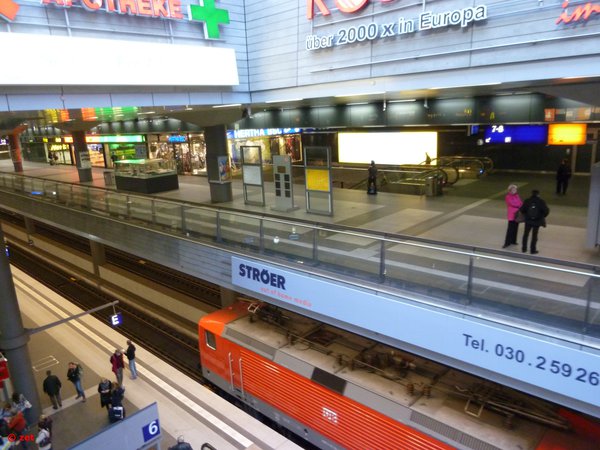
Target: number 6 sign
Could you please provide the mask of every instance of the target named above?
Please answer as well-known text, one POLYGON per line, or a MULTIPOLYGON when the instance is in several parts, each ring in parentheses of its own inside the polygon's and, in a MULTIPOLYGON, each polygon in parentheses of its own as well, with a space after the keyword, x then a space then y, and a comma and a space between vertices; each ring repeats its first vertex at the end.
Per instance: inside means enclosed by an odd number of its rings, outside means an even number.
POLYGON ((160 433, 160 428, 159 421, 160 420, 156 419, 143 427, 142 429, 144 438, 144 442, 146 442, 157 437, 160 433))

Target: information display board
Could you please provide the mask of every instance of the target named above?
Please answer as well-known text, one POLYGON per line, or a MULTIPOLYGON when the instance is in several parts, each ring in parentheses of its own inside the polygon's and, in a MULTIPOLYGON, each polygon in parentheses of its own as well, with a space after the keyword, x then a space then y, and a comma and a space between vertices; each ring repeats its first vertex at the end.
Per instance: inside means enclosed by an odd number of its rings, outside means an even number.
POLYGON ((260 146, 241 146, 242 175, 243 181, 244 198, 245 204, 261 206, 265 206, 265 198, 263 177, 262 168, 262 155, 260 146))
POLYGON ((305 176, 306 210, 310 213, 326 215, 333 215, 332 181, 331 174, 331 151, 330 147, 318 147, 304 147, 305 176))
POLYGON ((288 155, 273 155, 273 174, 275 193, 275 204, 271 209, 278 211, 288 212, 299 208, 294 205, 293 185, 291 157, 288 155))

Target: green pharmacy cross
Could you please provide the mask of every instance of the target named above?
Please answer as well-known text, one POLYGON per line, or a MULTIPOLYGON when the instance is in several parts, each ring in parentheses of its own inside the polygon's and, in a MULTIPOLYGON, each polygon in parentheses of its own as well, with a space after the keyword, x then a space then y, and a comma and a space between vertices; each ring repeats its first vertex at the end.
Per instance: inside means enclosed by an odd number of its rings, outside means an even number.
POLYGON ((189 5, 190 16, 190 20, 197 21, 201 21, 205 22, 205 37, 208 39, 219 39, 220 35, 219 24, 230 24, 229 12, 226 9, 216 8, 215 4, 215 0, 200 0, 201 5, 189 5))

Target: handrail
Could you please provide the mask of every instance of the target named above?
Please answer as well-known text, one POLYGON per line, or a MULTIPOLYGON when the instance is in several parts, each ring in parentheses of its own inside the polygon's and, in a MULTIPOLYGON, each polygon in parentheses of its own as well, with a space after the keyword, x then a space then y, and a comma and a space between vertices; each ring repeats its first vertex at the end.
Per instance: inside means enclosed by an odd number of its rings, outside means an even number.
MULTIPOLYGON (((87 190, 95 190, 102 191, 110 195, 123 196, 129 198, 137 198, 143 201, 150 200, 164 204, 169 204, 175 207, 183 206, 217 212, 223 212, 241 217, 265 219, 281 224, 313 227, 318 230, 351 235, 357 237, 380 239, 392 243, 407 245, 417 245, 421 244, 423 248, 433 249, 442 251, 461 253, 457 250, 463 250, 463 255, 470 255, 475 254, 479 257, 487 257, 482 253, 506 254, 499 250, 456 243, 429 239, 416 236, 372 230, 366 230, 345 225, 318 222, 301 218, 287 219, 275 214, 264 212, 258 213, 220 205, 216 205, 179 200, 166 199, 152 194, 145 195, 128 192, 121 192, 103 187, 81 185, 81 184, 4 172, 0 171, 0 181, 5 175, 27 179, 34 179, 46 183, 74 186, 87 190)), ((537 261, 543 260, 550 264, 537 266, 549 270, 558 270, 556 264, 571 267, 576 267, 583 270, 600 271, 600 267, 586 263, 542 257, 516 254, 514 258, 506 259, 511 262, 517 262, 521 259, 533 259, 537 261)))
POLYGON ((600 303, 593 300, 600 297, 600 271, 596 265, 522 255, 509 259, 503 251, 437 241, 419 237, 360 229, 337 224, 327 224, 301 219, 288 219, 266 213, 256 213, 219 206, 172 200, 41 178, 0 172, 0 190, 9 190, 28 197, 59 204, 64 207, 98 213, 129 224, 135 218, 135 225, 158 229, 162 233, 193 241, 216 243, 237 252, 241 249, 260 255, 302 262, 305 271, 314 263, 324 273, 343 273, 356 284, 362 280, 380 286, 382 290, 408 293, 426 290, 429 299, 445 305, 456 303, 478 310, 490 303, 501 307, 508 302, 511 308, 527 313, 529 322, 561 328, 557 321, 564 320, 563 327, 566 332, 600 337, 600 322, 590 310, 600 310, 600 303), (529 299, 550 304, 567 303, 572 310, 569 317, 551 315, 554 308, 529 309, 529 299), (345 248, 337 248, 334 237, 348 244, 360 240, 361 255, 354 256, 345 248), (544 281, 540 286, 535 286, 538 280, 544 281), (214 234, 207 237, 205 229, 214 234), (527 272, 516 268, 527 267, 527 272))

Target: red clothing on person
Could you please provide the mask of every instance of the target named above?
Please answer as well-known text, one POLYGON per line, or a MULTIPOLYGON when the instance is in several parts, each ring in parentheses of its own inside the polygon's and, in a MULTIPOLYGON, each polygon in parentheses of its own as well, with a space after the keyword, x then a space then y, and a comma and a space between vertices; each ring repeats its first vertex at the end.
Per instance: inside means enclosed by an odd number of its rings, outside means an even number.
POLYGON ((110 361, 112 365, 112 369, 113 373, 117 373, 118 369, 123 369, 124 367, 124 363, 123 354, 119 352, 120 353, 115 353, 111 356, 110 361))
POLYGON ((19 411, 12 417, 8 424, 10 430, 11 430, 17 433, 21 433, 27 426, 25 419, 22 412, 19 411))

